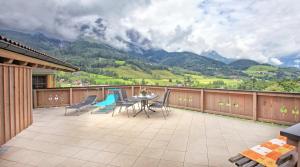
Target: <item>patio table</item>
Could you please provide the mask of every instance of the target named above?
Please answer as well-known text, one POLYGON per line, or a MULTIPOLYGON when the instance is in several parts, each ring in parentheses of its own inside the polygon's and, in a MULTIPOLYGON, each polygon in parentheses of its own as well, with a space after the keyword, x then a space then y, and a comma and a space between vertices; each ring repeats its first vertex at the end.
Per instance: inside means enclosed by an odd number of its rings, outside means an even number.
POLYGON ((134 99, 141 102, 141 108, 134 116, 134 117, 138 115, 140 113, 144 111, 148 118, 149 118, 149 114, 147 113, 146 108, 149 110, 153 111, 154 113, 155 111, 150 109, 148 103, 150 101, 158 97, 158 95, 152 94, 151 95, 141 96, 133 96, 134 99))

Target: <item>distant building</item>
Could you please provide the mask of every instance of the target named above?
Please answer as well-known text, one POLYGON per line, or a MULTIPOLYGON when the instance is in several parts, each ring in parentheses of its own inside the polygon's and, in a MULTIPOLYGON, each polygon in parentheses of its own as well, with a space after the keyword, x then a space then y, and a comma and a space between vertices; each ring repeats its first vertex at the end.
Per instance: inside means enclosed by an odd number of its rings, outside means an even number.
POLYGON ((47 69, 43 69, 35 68, 33 69, 32 78, 32 83, 33 89, 37 89, 52 88, 56 87, 56 83, 55 70, 47 69))

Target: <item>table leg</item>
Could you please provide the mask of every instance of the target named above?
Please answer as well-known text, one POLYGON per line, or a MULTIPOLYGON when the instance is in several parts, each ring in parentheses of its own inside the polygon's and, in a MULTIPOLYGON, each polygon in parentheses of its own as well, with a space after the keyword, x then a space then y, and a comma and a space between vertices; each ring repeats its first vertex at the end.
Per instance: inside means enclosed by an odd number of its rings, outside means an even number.
POLYGON ((149 118, 149 115, 146 110, 146 106, 148 106, 148 101, 145 101, 144 106, 144 111, 148 118, 149 118))
POLYGON ((146 110, 147 102, 148 101, 141 101, 141 107, 140 111, 139 111, 132 117, 136 117, 137 115, 143 111, 144 111, 147 117, 149 118, 149 115, 146 110))

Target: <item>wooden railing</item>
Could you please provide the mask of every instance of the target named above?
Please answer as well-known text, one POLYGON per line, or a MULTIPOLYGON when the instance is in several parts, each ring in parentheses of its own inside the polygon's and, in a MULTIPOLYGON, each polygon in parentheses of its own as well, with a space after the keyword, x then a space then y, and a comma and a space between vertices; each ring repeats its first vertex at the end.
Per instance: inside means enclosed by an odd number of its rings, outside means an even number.
POLYGON ((116 87, 126 89, 128 96, 138 95, 142 87, 146 87, 150 91, 159 95, 162 95, 167 88, 171 90, 171 93, 169 101, 171 107, 193 110, 197 111, 238 117, 243 118, 276 123, 290 125, 300 122, 300 116, 299 112, 300 108, 300 93, 284 93, 266 92, 244 91, 231 90, 209 89, 188 88, 180 87, 141 86, 99 86, 94 87, 81 87, 49 89, 38 89, 34 90, 34 108, 43 107, 65 106, 77 103, 83 100, 87 95, 97 95, 99 100, 103 100, 107 92, 107 88, 116 87))

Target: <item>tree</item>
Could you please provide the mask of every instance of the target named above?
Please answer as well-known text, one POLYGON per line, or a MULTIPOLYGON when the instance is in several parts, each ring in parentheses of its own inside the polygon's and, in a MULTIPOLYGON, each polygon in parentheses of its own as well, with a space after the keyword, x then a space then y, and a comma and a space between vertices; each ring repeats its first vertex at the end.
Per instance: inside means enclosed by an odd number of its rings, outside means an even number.
POLYGON ((146 85, 148 83, 144 80, 146 79, 142 79, 141 81, 141 85, 146 85))
POLYGON ((295 89, 297 85, 297 82, 292 80, 285 80, 283 81, 279 81, 278 84, 285 90, 283 91, 289 92, 293 92, 295 89))
POLYGON ((222 80, 217 80, 212 82, 212 87, 215 88, 224 88, 226 85, 224 81, 222 80))
POLYGON ((193 85, 193 81, 191 76, 189 75, 188 75, 184 77, 184 86, 192 86, 193 85))
POLYGON ((285 91, 284 88, 277 83, 275 83, 271 85, 264 89, 266 91, 277 91, 281 92, 285 91))

